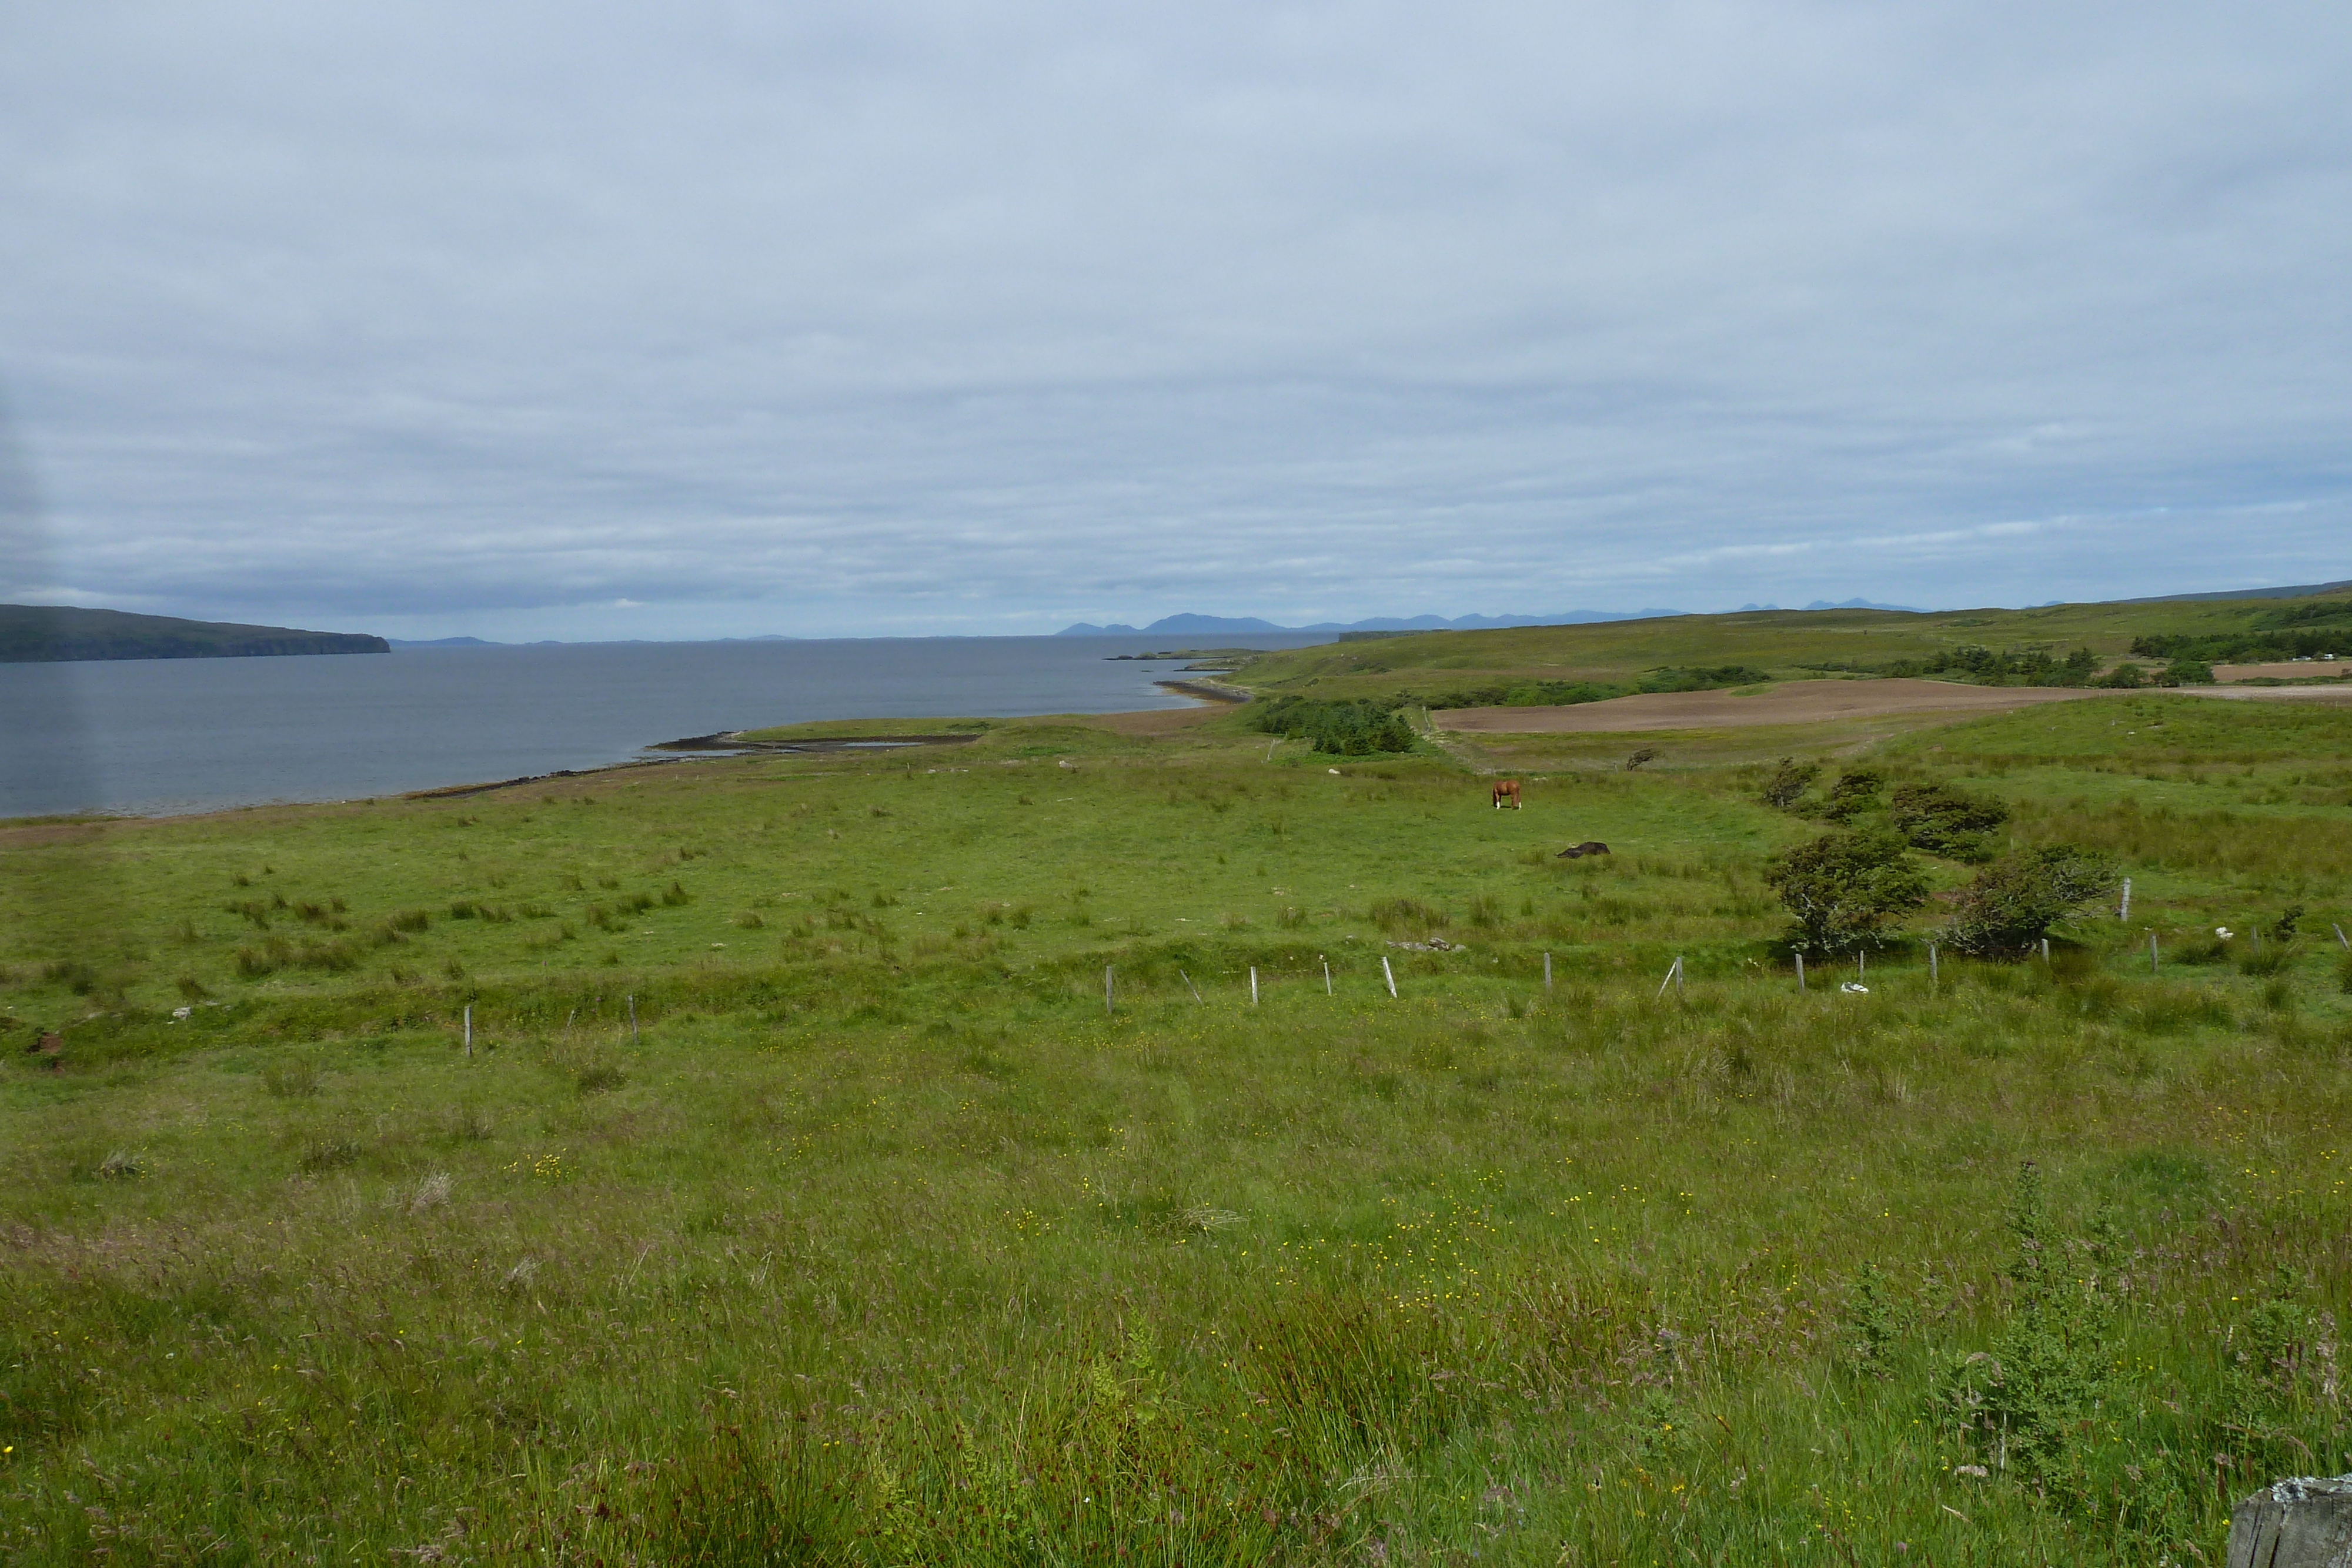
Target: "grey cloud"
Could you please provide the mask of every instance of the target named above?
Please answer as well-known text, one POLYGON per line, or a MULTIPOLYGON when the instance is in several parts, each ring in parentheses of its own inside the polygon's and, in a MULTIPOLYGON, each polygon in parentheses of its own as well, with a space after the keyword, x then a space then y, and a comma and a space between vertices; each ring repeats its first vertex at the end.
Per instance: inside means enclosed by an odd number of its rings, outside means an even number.
POLYGON ((2343 576, 2352 329, 2340 282, 2352 257, 2352 20, 2315 6, 2168 8, 1713 4, 1594 7, 1207 5, 1139 17, 1077 5, 623 8, 411 6, 363 16, 225 0, 163 7, 99 3, 26 18, 0 66, 0 362, 58 536, 50 588, 172 612, 572 636, 683 631, 1015 630, 1198 610, 1288 621, 1591 604, 1871 597, 1913 602, 2011 601, 2343 576))

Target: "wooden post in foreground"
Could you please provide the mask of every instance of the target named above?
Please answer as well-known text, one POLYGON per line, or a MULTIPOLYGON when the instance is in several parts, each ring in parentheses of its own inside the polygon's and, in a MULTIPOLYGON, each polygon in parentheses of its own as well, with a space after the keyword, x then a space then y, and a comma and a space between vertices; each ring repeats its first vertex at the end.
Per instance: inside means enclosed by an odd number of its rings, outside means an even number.
POLYGON ((2150 931, 2149 946, 2152 977, 2158 972, 2158 940, 2156 932, 2150 931))
POLYGON ((464 1008, 464 1019, 463 1029, 465 1055, 469 1058, 473 1055, 471 1022, 471 1009, 469 1004, 464 1008))
POLYGON ((1195 998, 1196 1003, 1203 1003, 1203 999, 1199 993, 1195 985, 1190 980, 1189 974, 1180 968, 1180 975, 1195 998))
POLYGON ((2340 924, 2336 924, 2332 926, 2339 940, 2339 944, 2347 951, 2352 951, 2352 939, 2347 939, 2343 927, 2340 924))
POLYGON ((2352 1560, 2352 1475, 2329 1479, 2292 1478, 2280 1480, 2239 1502, 2233 1510, 2226 1561, 2228 1568, 2328 1568, 2352 1560))
POLYGON ((1543 981, 1547 990, 1553 988, 1551 955, 1548 951, 1543 954, 1543 981))
POLYGON ((2119 915, 2119 920, 2127 922, 2129 917, 2131 893, 2131 878, 2123 878, 2119 915))
POLYGON ((634 1000, 634 997, 632 993, 626 997, 629 1021, 632 1034, 633 1045, 641 1044, 641 1040, 634 1000))
POLYGON ((1382 961, 1383 972, 1389 992, 1393 999, 1397 998, 1397 989, 1389 958, 1383 955, 1382 961))
POLYGON ((1331 978, 1327 956, 1318 955, 1322 963, 1323 975, 1326 981, 1327 998, 1333 994, 1331 978))
POLYGON ((1114 1014, 1114 967, 1107 965, 1105 972, 1105 999, 1107 1015, 1114 1014))
POLYGON ((1803 953, 1800 951, 1795 954, 1796 973, 1801 991, 1807 989, 1803 953))
POLYGON ((1258 988, 1257 971, 1254 966, 1249 968, 1252 1004, 1254 1008, 1258 1005, 1259 997, 1258 988))
POLYGON ((1931 987, 1939 983, 1938 955, 1937 943, 1930 941, 1929 946, 1931 981, 1931 987))

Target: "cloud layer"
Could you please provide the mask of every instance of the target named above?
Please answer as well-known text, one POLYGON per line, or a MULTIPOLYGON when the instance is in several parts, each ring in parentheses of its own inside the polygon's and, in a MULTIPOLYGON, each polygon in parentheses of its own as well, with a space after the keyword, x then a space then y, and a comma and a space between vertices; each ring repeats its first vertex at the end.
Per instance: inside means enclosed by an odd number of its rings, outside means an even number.
POLYGON ((1193 610, 1279 620, 1853 596, 1940 604, 2108 596, 2352 576, 2352 12, 2310 5, 2168 7, 1717 3, 1584 6, 1201 4, 1155 16, 1082 4, 325 8, 212 0, 169 7, 97 1, 15 19, 0 70, 0 367, 57 546, 47 570, 5 589, 171 612, 421 632, 562 636, 1028 630, 1193 610))

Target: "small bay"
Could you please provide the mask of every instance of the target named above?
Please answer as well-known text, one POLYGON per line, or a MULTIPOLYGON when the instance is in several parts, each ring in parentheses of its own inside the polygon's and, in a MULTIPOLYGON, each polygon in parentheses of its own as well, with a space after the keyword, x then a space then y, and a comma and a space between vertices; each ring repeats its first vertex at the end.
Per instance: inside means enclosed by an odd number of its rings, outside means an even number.
MULTIPOLYGON (((1173 676, 1182 662, 1120 661, 1111 655, 1166 650, 1166 635, 605 643, 401 649, 387 654, 147 660, 0 665, 0 817, 94 811, 167 814, 268 802, 343 800, 615 764, 663 741, 723 730, 826 719, 1114 712, 1190 706, 1152 683, 1173 676)), ((1328 634, 1253 635, 1259 648, 1309 646, 1328 634)))

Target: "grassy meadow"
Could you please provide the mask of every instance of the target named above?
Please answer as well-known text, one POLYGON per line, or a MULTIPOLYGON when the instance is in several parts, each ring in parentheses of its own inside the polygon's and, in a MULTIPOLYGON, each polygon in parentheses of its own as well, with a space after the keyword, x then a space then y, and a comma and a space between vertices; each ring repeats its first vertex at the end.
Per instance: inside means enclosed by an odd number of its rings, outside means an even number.
MULTIPOLYGON (((1343 762, 1250 733, 1234 711, 1191 725, 988 720, 969 745, 667 764, 478 794, 146 821, 0 823, 0 1559, 14 1563, 2219 1563, 2231 1500, 2279 1474, 2352 1470, 2339 1327, 2352 1309, 2352 968, 2331 927, 2352 925, 2352 713, 2135 694, 1946 724, 1774 737, 1796 751, 1958 784, 2009 805, 2008 841, 2103 850, 2133 879, 2133 906, 2062 926, 2048 960, 1979 965, 1908 942, 1795 983, 1764 864, 1822 824, 1762 805, 1751 737, 1622 769, 1633 736, 1493 738, 1528 780, 1526 810, 1497 812, 1461 758, 1433 751, 1343 762)), ((1974 868, 1928 861, 1943 890, 1974 868)))
POLYGON ((1622 682, 1659 669, 1743 664, 1781 678, 1807 678, 1824 671, 1864 669, 1977 645, 2005 652, 2041 648, 2060 655, 2088 648, 2105 667, 2123 661, 2136 640, 2146 636, 2204 638, 2243 632, 2298 614, 2318 624, 2339 624, 2352 594, 2342 591, 2295 600, 2090 603, 1924 613, 1855 610, 1762 612, 1492 631, 1427 632, 1320 645, 1265 655, 1249 665, 1248 683, 1260 691, 1345 699, 1407 693, 1427 699, 1482 686, 1538 681, 1622 682))

